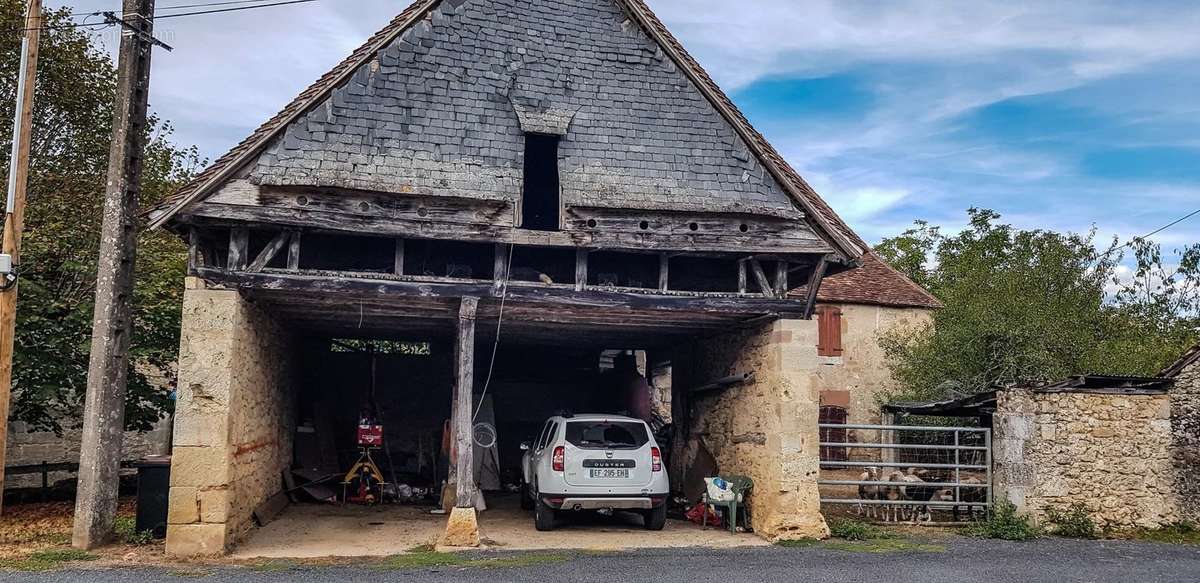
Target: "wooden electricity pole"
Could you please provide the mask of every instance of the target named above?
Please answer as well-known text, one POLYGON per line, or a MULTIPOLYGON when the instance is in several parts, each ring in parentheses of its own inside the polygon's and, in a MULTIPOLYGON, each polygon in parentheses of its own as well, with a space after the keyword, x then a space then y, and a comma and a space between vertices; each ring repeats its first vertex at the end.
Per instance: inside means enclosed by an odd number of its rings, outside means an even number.
MULTIPOLYGON (((29 0, 26 18, 17 91, 12 150, 1 253, 10 256, 13 277, 0 274, 0 494, 3 492, 5 458, 11 395, 17 299, 16 269, 19 263, 28 177, 34 101, 40 37, 43 20, 41 0, 29 0)), ((0 511, 2 513, 3 496, 0 495, 0 511)))
POLYGON ((133 292, 138 198, 145 143, 153 25, 154 0, 124 0, 122 18, 108 17, 123 28, 118 63, 117 95, 114 105, 113 132, 103 211, 91 348, 72 543, 76 548, 90 549, 106 542, 112 534, 117 508, 130 338, 132 331, 131 303, 133 292))

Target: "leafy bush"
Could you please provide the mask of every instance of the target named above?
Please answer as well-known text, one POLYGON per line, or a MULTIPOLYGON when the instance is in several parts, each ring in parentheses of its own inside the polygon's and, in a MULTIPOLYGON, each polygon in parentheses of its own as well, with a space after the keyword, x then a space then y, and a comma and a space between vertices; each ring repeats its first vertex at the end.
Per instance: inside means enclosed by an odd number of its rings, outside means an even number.
POLYGON ((970 536, 1015 541, 1024 541, 1031 540, 1040 536, 1040 529, 1026 516, 1018 515, 1016 506, 1009 501, 1005 499, 997 501, 991 515, 988 519, 976 523, 968 527, 964 532, 970 536))
POLYGON ((1071 538, 1093 539, 1098 538, 1098 530, 1087 509, 1082 503, 1075 502, 1065 509, 1050 507, 1046 509, 1047 520, 1054 525, 1052 532, 1056 535, 1071 538))
POLYGON ((829 528, 833 537, 852 541, 875 540, 893 538, 893 535, 884 530, 870 524, 855 520, 849 519, 834 519, 829 521, 829 528))
POLYGON ((136 520, 132 517, 117 517, 114 526, 114 531, 119 541, 123 544, 141 546, 153 543, 153 535, 151 531, 139 531, 136 527, 136 520))

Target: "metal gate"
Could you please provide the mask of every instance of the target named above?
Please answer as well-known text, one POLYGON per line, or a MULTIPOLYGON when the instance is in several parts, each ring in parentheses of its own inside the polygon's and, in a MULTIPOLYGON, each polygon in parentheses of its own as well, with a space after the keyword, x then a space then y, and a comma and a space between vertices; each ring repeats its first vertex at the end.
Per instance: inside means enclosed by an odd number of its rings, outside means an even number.
POLYGON ((823 505, 851 506, 865 517, 893 521, 933 522, 935 512, 957 521, 968 520, 986 515, 992 506, 992 477, 991 430, 987 428, 820 423, 821 476, 818 482, 821 488, 823 505))

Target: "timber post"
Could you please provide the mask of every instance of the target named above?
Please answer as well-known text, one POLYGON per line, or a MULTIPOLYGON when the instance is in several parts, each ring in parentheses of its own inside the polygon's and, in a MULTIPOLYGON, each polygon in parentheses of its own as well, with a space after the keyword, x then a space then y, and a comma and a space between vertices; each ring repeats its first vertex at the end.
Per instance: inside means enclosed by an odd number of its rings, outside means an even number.
MULTIPOLYGON (((20 249, 23 228, 31 143, 33 113, 40 40, 43 18, 41 0, 29 0, 21 52, 21 67, 18 83, 16 115, 9 172, 8 197, 2 242, 2 252, 10 255, 12 268, 15 274, 20 264, 20 249)), ((18 290, 17 282, 13 280, 0 293, 0 513, 3 509, 3 487, 11 393, 18 290)))
POLYGON ((103 214, 91 347, 72 542, 76 548, 92 549, 108 541, 112 533, 116 515, 132 320, 131 303, 133 292, 139 186, 144 154, 152 40, 154 0, 124 0, 122 17, 126 24, 121 40, 118 68, 118 92, 114 110, 113 134, 103 214))
POLYGON ((479 300, 475 297, 462 297, 458 313, 454 364, 455 368, 453 436, 453 441, 457 455, 454 474, 456 498, 455 506, 452 510, 446 532, 441 541, 442 546, 457 547, 477 547, 480 543, 475 505, 476 489, 473 467, 474 358, 475 350, 475 323, 479 300))

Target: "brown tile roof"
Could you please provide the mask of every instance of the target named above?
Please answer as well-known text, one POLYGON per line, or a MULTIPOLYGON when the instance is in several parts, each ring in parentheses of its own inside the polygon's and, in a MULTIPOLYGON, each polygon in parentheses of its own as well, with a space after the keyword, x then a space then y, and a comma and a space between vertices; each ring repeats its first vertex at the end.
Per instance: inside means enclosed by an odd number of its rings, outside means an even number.
MULTIPOLYGON (((642 0, 614 0, 655 40, 726 118, 763 164, 783 186, 809 216, 818 230, 822 231, 847 260, 857 260, 869 247, 799 175, 752 125, 729 98, 642 0)), ((265 146, 294 119, 321 101, 375 54, 439 4, 442 0, 417 0, 349 57, 303 92, 281 112, 258 128, 253 134, 215 162, 191 182, 149 212, 151 228, 163 225, 177 212, 229 178, 243 163, 265 146)))
MULTIPOLYGON (((861 258, 862 266, 825 278, 818 292, 818 301, 825 303, 840 303, 939 309, 944 306, 938 299, 889 265, 873 252, 869 252, 861 258)), ((807 295, 807 286, 793 290, 792 296, 803 297, 807 295)))
POLYGON ((1168 378, 1174 378, 1185 369, 1196 362, 1200 361, 1200 344, 1197 344, 1183 354, 1178 360, 1163 371, 1160 376, 1168 378))

